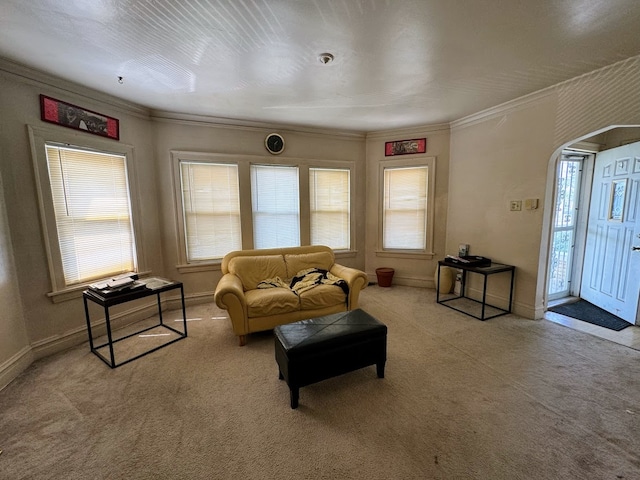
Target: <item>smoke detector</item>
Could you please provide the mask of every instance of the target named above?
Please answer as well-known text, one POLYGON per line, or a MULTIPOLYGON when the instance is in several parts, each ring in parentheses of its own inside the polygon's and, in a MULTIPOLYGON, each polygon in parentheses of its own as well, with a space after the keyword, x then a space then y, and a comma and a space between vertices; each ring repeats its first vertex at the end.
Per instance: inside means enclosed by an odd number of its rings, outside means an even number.
POLYGON ((318 57, 318 61, 323 64, 326 65, 330 63, 334 60, 334 55, 330 53, 321 53, 318 57))

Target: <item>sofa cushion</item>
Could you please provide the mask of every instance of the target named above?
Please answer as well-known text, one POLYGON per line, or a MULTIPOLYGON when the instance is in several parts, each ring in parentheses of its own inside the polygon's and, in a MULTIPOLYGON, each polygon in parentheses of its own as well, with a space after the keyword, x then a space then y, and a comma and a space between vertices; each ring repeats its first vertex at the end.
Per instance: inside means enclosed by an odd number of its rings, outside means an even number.
POLYGON ((311 310, 346 304, 346 294, 340 286, 323 284, 314 286, 312 289, 300 293, 300 306, 301 310, 311 310))
POLYGON ((263 280, 276 277, 287 278, 287 272, 284 259, 282 255, 266 255, 262 256, 241 256, 232 258, 229 263, 229 272, 238 276, 242 282, 244 291, 256 289, 257 285, 263 280))
POLYGON ((297 295, 287 288, 275 287, 274 288, 249 290, 245 294, 248 311, 248 317, 258 317, 282 314, 300 310, 300 301, 297 295))
POLYGON ((334 263, 334 256, 332 252, 327 251, 323 252, 319 252, 299 254, 285 254, 284 256, 287 272, 286 278, 291 278, 299 272, 311 268, 317 268, 325 270, 330 270, 334 263))

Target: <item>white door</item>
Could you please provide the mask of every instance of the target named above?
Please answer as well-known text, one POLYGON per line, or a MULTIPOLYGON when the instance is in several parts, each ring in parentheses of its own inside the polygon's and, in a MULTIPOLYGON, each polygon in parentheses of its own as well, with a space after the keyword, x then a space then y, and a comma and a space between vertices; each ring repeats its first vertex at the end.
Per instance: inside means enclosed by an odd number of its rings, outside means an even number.
POLYGON ((589 214, 584 263, 580 296, 590 302, 631 323, 638 324, 638 311, 640 291, 640 247, 640 216, 640 142, 601 152, 596 156, 590 209, 589 214))

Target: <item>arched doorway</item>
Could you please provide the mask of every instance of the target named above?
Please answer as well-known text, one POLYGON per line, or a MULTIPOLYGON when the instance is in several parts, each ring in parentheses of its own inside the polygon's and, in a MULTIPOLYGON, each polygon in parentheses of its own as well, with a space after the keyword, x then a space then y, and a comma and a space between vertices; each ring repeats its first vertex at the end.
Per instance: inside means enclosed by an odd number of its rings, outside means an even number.
MULTIPOLYGON (((573 301, 587 294, 583 280, 600 274, 599 283, 606 284, 615 280, 606 278, 606 272, 591 268, 595 255, 592 245, 595 234, 593 228, 587 230, 589 208, 592 197, 602 199, 601 182, 592 196, 593 174, 596 156, 600 153, 601 157, 607 155, 599 152, 620 150, 629 151, 631 147, 620 148, 640 141, 640 129, 636 126, 609 128, 573 142, 569 142, 559 149, 551 160, 548 183, 553 190, 552 200, 546 204, 550 210, 548 217, 550 222, 545 289, 545 310, 555 303, 573 301), (587 248, 589 238, 591 247, 587 248), (583 277, 584 271, 588 275, 583 277)), ((599 306, 597 296, 588 299, 602 308, 612 311, 611 302, 604 298, 599 306)), ((634 323, 637 318, 637 299, 632 303, 635 313, 630 320, 634 323)), ((630 202, 640 208, 640 197, 634 198, 630 202)), ((631 282, 640 282, 639 276, 627 276, 631 282)), ((628 257, 630 248, 627 244, 623 253, 628 257)), ((625 287, 618 278, 616 288, 625 287)), ((606 198, 604 203, 609 205, 610 199, 606 198)), ((636 164, 635 160, 631 160, 631 165, 636 164)), ((640 149, 636 154, 640 159, 640 149)), ((607 243, 607 248, 614 248, 607 243)), ((635 243, 640 243, 640 237, 635 243)))

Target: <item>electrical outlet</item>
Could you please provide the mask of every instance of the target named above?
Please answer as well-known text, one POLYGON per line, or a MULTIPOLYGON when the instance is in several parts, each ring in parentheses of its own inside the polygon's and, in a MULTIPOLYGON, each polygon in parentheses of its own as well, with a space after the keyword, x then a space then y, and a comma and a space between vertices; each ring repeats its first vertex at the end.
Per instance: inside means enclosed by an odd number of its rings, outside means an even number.
POLYGON ((520 200, 513 200, 511 201, 510 202, 510 211, 521 211, 522 209, 522 201, 520 200))

